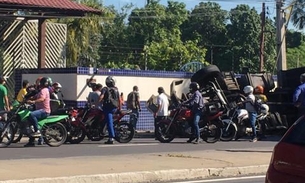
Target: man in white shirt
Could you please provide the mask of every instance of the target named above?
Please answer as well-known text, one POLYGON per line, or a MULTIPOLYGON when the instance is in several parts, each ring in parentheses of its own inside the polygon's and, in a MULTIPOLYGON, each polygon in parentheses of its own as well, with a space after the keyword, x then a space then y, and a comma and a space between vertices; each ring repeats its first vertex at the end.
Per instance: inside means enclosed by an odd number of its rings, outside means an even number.
MULTIPOLYGON (((156 128, 156 124, 161 120, 167 117, 168 115, 169 102, 168 98, 165 94, 164 92, 165 92, 163 87, 158 87, 158 92, 159 94, 157 98, 157 106, 158 106, 157 110, 154 114, 155 119, 155 123, 154 124, 156 128)), ((155 133, 156 135, 156 130, 155 133)))

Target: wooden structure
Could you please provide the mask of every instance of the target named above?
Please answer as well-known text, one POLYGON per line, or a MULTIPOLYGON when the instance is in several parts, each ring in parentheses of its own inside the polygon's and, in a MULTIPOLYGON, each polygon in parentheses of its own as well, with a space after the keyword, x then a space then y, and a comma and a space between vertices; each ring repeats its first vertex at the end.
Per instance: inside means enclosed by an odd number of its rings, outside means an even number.
POLYGON ((46 52, 45 54, 46 40, 46 19, 65 17, 80 17, 84 16, 88 13, 101 14, 101 11, 77 3, 69 0, 51 0, 47 1, 43 0, 0 0, 0 17, 5 18, 12 18, 23 17, 27 20, 34 19, 38 19, 38 68, 45 68, 46 65, 45 60, 46 52))

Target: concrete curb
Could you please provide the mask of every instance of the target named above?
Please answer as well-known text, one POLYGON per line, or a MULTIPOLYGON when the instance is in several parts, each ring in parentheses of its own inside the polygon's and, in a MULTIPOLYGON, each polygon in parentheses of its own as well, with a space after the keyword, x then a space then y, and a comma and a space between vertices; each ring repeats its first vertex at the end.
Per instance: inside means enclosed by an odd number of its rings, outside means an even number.
POLYGON ((137 183, 158 182, 179 181, 183 180, 202 179, 212 177, 224 177, 246 175, 261 174, 265 174, 269 165, 260 165, 256 166, 237 167, 215 168, 193 169, 174 169, 170 170, 150 171, 131 172, 123 173, 104 174, 75 176, 65 177, 43 178, 30 179, 22 180, 16 180, 0 181, 0 183, 99 183, 103 182, 112 183, 137 183))

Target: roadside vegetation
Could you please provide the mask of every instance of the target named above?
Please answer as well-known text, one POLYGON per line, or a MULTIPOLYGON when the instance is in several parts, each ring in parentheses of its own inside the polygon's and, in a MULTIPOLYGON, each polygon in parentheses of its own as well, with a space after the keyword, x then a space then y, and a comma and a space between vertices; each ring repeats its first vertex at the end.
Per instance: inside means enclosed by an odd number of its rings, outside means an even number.
MULTIPOLYGON (((251 71, 255 72, 259 70, 259 51, 261 24, 260 12, 244 4, 238 5, 229 11, 223 10, 219 4, 214 2, 199 2, 192 10, 187 10, 184 3, 169 0, 167 5, 161 5, 159 1, 153 0, 143 8, 136 8, 131 3, 118 10, 113 7, 106 7, 97 0, 81 0, 80 2, 89 6, 100 9, 104 12, 102 16, 93 15, 84 18, 62 19, 58 22, 66 23, 68 27, 67 44, 67 66, 89 66, 126 69, 157 70, 177 71, 185 64, 193 61, 197 61, 206 64, 215 64, 222 70, 240 72, 243 67, 249 67, 251 71)), ((286 35, 287 47, 287 67, 291 68, 305 66, 305 45, 303 33, 289 30, 286 35)), ((265 60, 264 69, 269 72, 276 72, 276 31, 275 18, 267 11, 264 56, 265 60)), ((302 18, 294 15, 293 22, 298 29, 303 25, 302 18)), ((295 13, 301 9, 295 8, 295 13)))

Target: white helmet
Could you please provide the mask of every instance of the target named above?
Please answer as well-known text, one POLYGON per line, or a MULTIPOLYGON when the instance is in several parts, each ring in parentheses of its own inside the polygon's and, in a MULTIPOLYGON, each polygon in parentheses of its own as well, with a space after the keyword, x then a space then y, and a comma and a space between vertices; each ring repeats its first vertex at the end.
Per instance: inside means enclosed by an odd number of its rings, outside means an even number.
POLYGON ((59 82, 55 82, 55 84, 54 82, 52 86, 55 88, 62 88, 62 86, 59 82))
POLYGON ((253 89, 254 90, 252 86, 248 85, 249 86, 245 86, 243 90, 244 93, 247 94, 253 93, 253 89))
POLYGON ((265 115, 267 115, 269 111, 269 106, 266 104, 262 104, 261 107, 261 113, 265 115))

